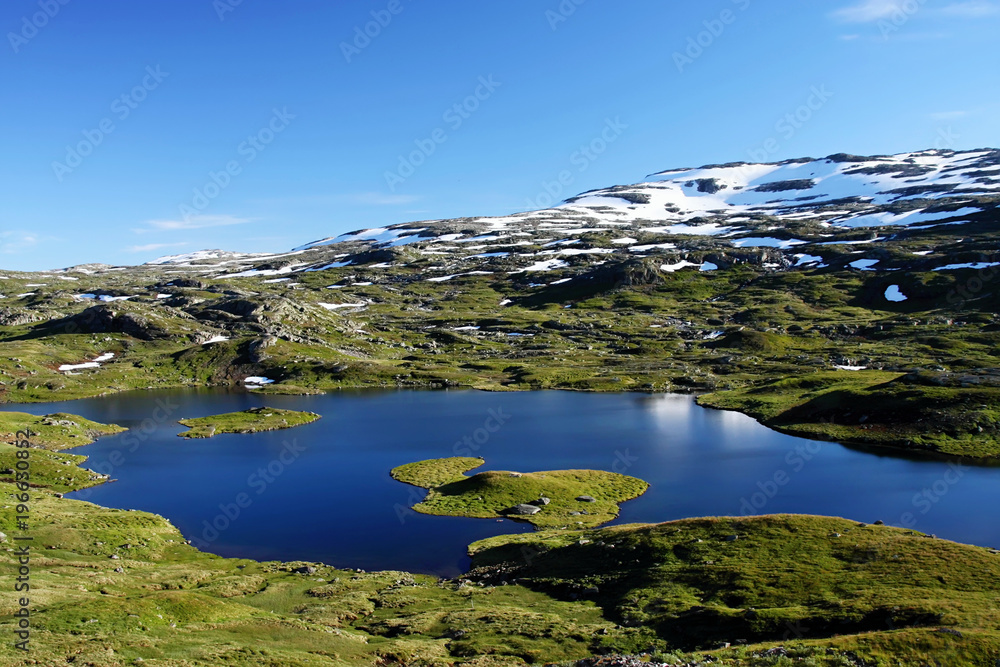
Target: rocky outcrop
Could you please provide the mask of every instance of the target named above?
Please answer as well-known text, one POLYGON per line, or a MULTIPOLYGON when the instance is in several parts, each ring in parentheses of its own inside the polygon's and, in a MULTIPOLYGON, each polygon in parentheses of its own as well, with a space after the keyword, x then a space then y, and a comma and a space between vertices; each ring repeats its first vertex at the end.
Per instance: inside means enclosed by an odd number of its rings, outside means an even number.
POLYGON ((0 326, 18 326, 33 323, 46 319, 34 312, 22 309, 0 308, 0 326))
POLYGON ((80 313, 39 325, 36 329, 50 335, 54 333, 120 333, 143 340, 151 340, 170 337, 170 333, 141 315, 128 312, 119 312, 108 305, 98 305, 88 308, 80 313))

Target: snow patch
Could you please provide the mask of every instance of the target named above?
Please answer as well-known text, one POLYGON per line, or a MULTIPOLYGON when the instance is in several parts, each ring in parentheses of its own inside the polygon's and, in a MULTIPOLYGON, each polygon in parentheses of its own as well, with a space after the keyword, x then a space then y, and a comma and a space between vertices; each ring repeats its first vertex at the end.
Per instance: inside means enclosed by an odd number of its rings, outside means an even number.
POLYGON ((699 267, 703 265, 700 265, 683 260, 677 263, 669 265, 665 264, 660 266, 660 270, 670 273, 672 273, 687 267, 699 267))
POLYGON ((849 265, 850 267, 864 271, 873 271, 876 269, 873 269, 874 265, 878 264, 880 260, 866 259, 861 259, 850 263, 849 265))
POLYGON ((568 267, 570 265, 563 260, 555 259, 554 259, 537 262, 523 269, 517 271, 511 272, 513 274, 525 272, 545 272, 568 267))
POLYGON ((796 240, 785 240, 767 237, 750 237, 731 241, 733 245, 739 248, 774 247, 783 249, 787 249, 799 245, 803 245, 807 243, 806 241, 796 240))
POLYGON ((96 368, 100 368, 101 364, 97 362, 85 362, 87 363, 61 365, 58 370, 62 372, 70 372, 78 370, 96 368))
POLYGON ((978 262, 976 263, 971 263, 951 264, 933 269, 933 271, 958 270, 961 269, 974 269, 979 270, 993 267, 1000 266, 1000 262, 994 262, 990 263, 986 262, 978 262))
POLYGON ((676 245, 672 243, 663 243, 659 244, 653 244, 629 247, 629 251, 639 253, 645 252, 658 249, 663 249, 668 250, 676 248, 676 245))
POLYGON ((336 310, 348 308, 362 308, 368 305, 366 302, 358 302, 360 303, 349 304, 351 303, 343 304, 338 304, 318 303, 318 305, 328 310, 334 311, 336 310))

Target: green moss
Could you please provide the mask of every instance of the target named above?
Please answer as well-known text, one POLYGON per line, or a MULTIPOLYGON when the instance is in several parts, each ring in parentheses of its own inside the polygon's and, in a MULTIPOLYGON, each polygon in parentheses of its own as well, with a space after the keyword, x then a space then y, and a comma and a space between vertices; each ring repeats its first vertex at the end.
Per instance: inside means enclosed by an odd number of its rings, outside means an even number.
MULTIPOLYGON (((905 530, 828 518, 793 516, 688 520, 662 524, 583 530, 551 530, 492 538, 470 546, 474 568, 455 581, 401 572, 346 572, 320 563, 282 563, 223 558, 198 551, 163 516, 119 510, 57 497, 52 487, 31 488, 32 543, 32 660, 40 664, 128 665, 138 663, 173 665, 310 665, 319 662, 347 666, 390 665, 522 667, 527 664, 569 664, 599 652, 645 653, 676 663, 704 662, 710 654, 714 664, 777 667, 786 664, 843 666, 953 664, 990 666, 1000 655, 1000 557, 990 550, 951 543, 905 530), (742 638, 747 644, 716 648, 742 638)), ((403 475, 415 481, 454 478, 480 462, 475 458, 427 466, 406 466, 403 475)), ((0 643, 0 666, 25 664, 12 642, 0 643)), ((19 566, 13 558, 0 561, 0 577, 12 582, 19 566)), ((14 515, 0 512, 0 532, 17 536, 14 515)), ((15 486, 0 480, 0 503, 14 505, 15 486)), ((33 473, 41 469, 41 457, 68 455, 33 448, 33 473)), ((0 625, 12 628, 13 598, 0 611, 0 625)))
POLYGON ((192 419, 183 419, 178 422, 191 429, 177 435, 186 438, 208 438, 216 435, 230 433, 251 433, 292 428, 310 423, 321 418, 319 414, 263 407, 258 407, 239 412, 192 419))
POLYGON ((839 371, 807 374, 750 388, 699 396, 700 405, 724 409, 736 409, 751 415, 766 425, 786 433, 862 445, 893 448, 911 453, 936 454, 971 458, 994 459, 1000 456, 1000 388, 989 375, 924 374, 918 373, 904 374, 873 371, 839 371))
POLYGON ((412 509, 426 514, 480 518, 510 517, 529 522, 538 527, 582 528, 596 526, 614 519, 618 514, 621 503, 639 496, 648 489, 649 484, 636 478, 610 472, 589 470, 572 470, 525 473, 505 471, 489 471, 466 477, 461 473, 483 465, 484 459, 458 457, 425 461, 401 466, 390 473, 397 480, 429 489, 427 497, 412 509), (540 509, 536 514, 519 514, 511 510, 519 505, 530 505, 540 509))
POLYGON ((430 489, 464 479, 464 473, 486 464, 483 458, 465 457, 451 457, 443 459, 434 459, 411 463, 396 467, 390 473, 393 478, 404 483, 423 488, 430 489))
MULTIPOLYGON (((560 599, 586 599, 599 605, 608 617, 628 627, 647 630, 646 639, 663 651, 716 648, 720 641, 742 638, 752 645, 771 641, 812 655, 853 650, 879 660, 903 659, 903 665, 948 656, 964 664, 983 664, 1000 650, 1000 613, 994 603, 999 591, 1000 558, 989 550, 950 543, 904 529, 859 524, 842 519, 781 515, 740 519, 694 519, 649 526, 620 526, 590 531, 581 536, 547 532, 496 537, 471 545, 475 567, 485 581, 501 575, 560 599), (953 629, 965 638, 957 641, 953 629)), ((759 664, 733 659, 739 655, 750 659, 753 649, 716 652, 724 664, 759 664)), ((635 642, 617 635, 604 643, 607 649, 634 652, 635 642)))
POLYGON ((99 437, 122 432, 127 430, 119 426, 103 424, 89 420, 79 416, 62 413, 57 413, 41 416, 17 412, 0 412, 0 442, 14 443, 18 432, 30 433, 32 444, 39 443, 50 449, 57 450, 89 444, 99 437))

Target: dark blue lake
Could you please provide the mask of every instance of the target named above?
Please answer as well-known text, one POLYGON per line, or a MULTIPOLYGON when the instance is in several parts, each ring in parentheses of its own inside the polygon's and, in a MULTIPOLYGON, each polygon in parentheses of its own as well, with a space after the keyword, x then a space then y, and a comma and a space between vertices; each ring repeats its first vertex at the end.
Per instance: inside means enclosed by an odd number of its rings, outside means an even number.
POLYGON ((389 469, 406 462, 457 455, 482 455, 488 463, 482 468, 524 471, 576 468, 611 470, 643 478, 652 485, 644 497, 625 503, 619 522, 655 522, 688 517, 791 512, 840 516, 867 522, 881 520, 958 541, 986 546, 1000 546, 1000 524, 990 517, 1000 502, 1000 469, 886 457, 779 434, 742 415, 699 408, 690 396, 551 392, 487 393, 474 391, 338 393, 312 397, 273 397, 205 390, 140 392, 72 402, 2 407, 39 414, 66 411, 133 430, 72 451, 91 457, 85 465, 119 480, 71 496, 111 507, 140 509, 164 515, 201 548, 221 555, 269 559, 322 561, 339 567, 404 570, 453 575, 466 568, 465 545, 488 536, 531 529, 515 522, 422 516, 404 511, 423 493, 389 478, 389 469), (321 421, 291 430, 188 441, 177 437, 179 420, 263 406, 319 412, 321 421))

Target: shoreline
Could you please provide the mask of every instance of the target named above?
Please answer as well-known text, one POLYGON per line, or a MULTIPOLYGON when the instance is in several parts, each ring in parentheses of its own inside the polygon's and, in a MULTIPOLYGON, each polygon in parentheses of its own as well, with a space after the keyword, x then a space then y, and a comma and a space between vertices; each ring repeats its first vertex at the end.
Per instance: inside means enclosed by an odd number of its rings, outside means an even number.
POLYGON ((377 386, 363 385, 308 389, 308 393, 260 393, 232 384, 171 385, 153 388, 107 391, 87 396, 45 401, 13 402, 0 402, 0 412, 14 411, 8 406, 33 406, 72 402, 147 392, 168 391, 200 391, 207 390, 230 394, 270 396, 312 396, 354 392, 363 393, 412 391, 423 392, 474 391, 488 393, 526 393, 536 391, 552 391, 572 393, 620 395, 634 394, 651 396, 662 395, 692 396, 700 408, 743 414, 759 424, 781 434, 821 442, 834 443, 856 451, 905 460, 924 461, 957 462, 978 467, 1000 467, 1000 453, 988 456, 971 456, 949 453, 927 448, 916 448, 887 443, 876 443, 848 438, 839 438, 820 432, 799 430, 781 425, 771 425, 766 418, 755 415, 751 408, 725 407, 701 402, 700 397, 710 394, 721 394, 735 390, 681 389, 666 391, 634 389, 618 391, 600 389, 561 387, 536 389, 479 387, 471 385, 442 386, 436 382, 423 385, 396 385, 377 386))

